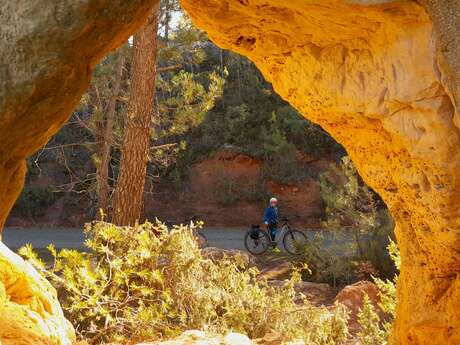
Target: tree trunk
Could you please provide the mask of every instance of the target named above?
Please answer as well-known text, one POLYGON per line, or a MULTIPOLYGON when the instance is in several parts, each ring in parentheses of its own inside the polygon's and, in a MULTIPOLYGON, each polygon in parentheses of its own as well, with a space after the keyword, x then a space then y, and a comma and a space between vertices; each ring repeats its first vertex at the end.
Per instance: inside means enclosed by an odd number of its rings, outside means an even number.
POLYGON ((158 18, 158 5, 153 10, 145 26, 134 36, 133 59, 133 72, 131 82, 131 90, 129 103, 125 118, 124 137, 121 153, 120 170, 114 199, 113 222, 118 225, 133 225, 140 218, 143 205, 145 180, 149 151, 152 110, 155 91, 158 18))
POLYGON ((103 137, 103 146, 101 152, 101 162, 97 172, 98 192, 98 211, 100 211, 99 215, 102 219, 103 213, 108 214, 109 198, 109 193, 110 189, 109 184, 109 166, 111 158, 111 152, 113 137, 113 127, 116 110, 117 101, 120 91, 123 73, 123 69, 125 60, 123 53, 119 53, 117 58, 116 73, 112 93, 109 101, 106 118, 103 137))

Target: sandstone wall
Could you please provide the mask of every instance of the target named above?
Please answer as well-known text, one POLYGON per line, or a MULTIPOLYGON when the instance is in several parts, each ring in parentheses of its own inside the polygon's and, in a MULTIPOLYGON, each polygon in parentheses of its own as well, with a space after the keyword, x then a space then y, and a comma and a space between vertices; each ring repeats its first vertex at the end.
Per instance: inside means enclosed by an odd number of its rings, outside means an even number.
MULTIPOLYGON (((459 124, 457 108, 459 104, 459 1, 453 0, 390 1, 386 0, 182 0, 197 24, 205 29, 216 42, 251 58, 282 96, 309 118, 319 123, 347 148, 363 177, 385 199, 398 223, 397 234, 402 253, 402 270, 399 289, 398 318, 393 340, 395 344, 460 344, 460 231, 459 124)), ((0 3, 0 229, 22 186, 25 172, 25 158, 42 145, 63 124, 88 84, 92 67, 108 51, 123 42, 142 23, 155 0, 93 0, 83 1, 17 0, 0 3)), ((18 274, 34 277, 33 273, 14 268, 23 265, 3 249, 0 253, 0 266, 5 268, 0 277, 2 283, 18 274)), ((47 322, 28 304, 23 304, 39 322, 47 322)), ((12 296, 9 289, 0 290, 0 299, 4 301, 12 296)), ((32 293, 39 297, 45 288, 39 285, 32 293)), ((45 342, 51 335, 44 332, 45 342)))
POLYGON ((454 106, 458 104, 459 56, 459 3, 455 1, 423 1, 425 8, 413 1, 317 0, 182 0, 183 4, 198 26, 206 30, 214 41, 224 48, 231 49, 253 60, 278 93, 307 117, 321 125, 346 148, 366 182, 382 195, 397 221, 397 234, 402 253, 402 269, 399 287, 398 317, 393 339, 393 344, 460 344, 460 217, 460 165, 458 113, 454 106))

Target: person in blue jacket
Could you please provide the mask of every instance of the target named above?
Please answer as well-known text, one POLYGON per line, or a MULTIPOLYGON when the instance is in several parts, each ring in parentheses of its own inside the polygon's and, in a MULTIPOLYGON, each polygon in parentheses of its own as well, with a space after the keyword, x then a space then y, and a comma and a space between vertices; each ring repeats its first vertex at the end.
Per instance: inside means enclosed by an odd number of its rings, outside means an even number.
POLYGON ((264 214, 264 222, 267 227, 269 233, 271 237, 272 241, 275 241, 276 231, 277 233, 278 214, 278 210, 277 206, 278 202, 276 198, 272 197, 270 200, 270 202, 269 206, 265 209, 264 214))

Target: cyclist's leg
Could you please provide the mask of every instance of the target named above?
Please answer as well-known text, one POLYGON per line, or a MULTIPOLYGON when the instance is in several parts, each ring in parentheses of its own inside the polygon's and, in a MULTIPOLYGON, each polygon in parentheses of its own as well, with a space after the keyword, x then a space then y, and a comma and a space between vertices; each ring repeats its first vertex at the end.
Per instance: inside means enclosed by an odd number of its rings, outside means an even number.
POLYGON ((275 222, 274 224, 270 224, 269 229, 269 233, 272 243, 273 248, 277 247, 276 238, 278 231, 277 225, 275 222))
POLYGON ((268 227, 268 233, 270 237, 271 241, 274 241, 273 232, 274 225, 273 224, 269 224, 268 227))

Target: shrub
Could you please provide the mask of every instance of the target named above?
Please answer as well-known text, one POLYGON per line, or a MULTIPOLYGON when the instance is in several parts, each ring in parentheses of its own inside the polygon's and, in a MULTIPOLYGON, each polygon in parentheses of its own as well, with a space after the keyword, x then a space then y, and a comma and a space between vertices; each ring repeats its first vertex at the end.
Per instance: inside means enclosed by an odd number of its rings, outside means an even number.
MULTIPOLYGON (((374 283, 378 286, 380 293, 379 292, 380 302, 379 307, 387 314, 388 318, 384 322, 384 327, 388 335, 391 330, 393 320, 396 316, 396 312, 397 298, 396 287, 398 279, 398 274, 395 274, 392 280, 388 279, 384 280, 379 278, 374 278, 374 283)), ((394 241, 390 241, 390 243, 388 246, 388 250, 391 258, 399 273, 400 265, 400 253, 397 245, 394 241)))
POLYGON ((358 321, 361 327, 358 337, 361 345, 382 345, 386 344, 387 336, 384 330, 381 329, 380 324, 380 318, 376 311, 367 294, 365 294, 363 300, 363 306, 358 314, 358 321))
POLYGON ((260 202, 261 206, 265 205, 266 201, 271 195, 262 176, 260 176, 255 180, 246 176, 240 176, 236 177, 229 174, 222 169, 221 169, 216 172, 214 196, 216 201, 220 204, 224 206, 232 205, 240 201, 260 202))
POLYGON ((355 270, 356 266, 353 256, 348 253, 353 250, 353 246, 346 242, 345 236, 336 234, 327 238, 322 233, 318 233, 304 246, 302 255, 298 256, 297 260, 308 265, 310 271, 304 271, 305 280, 323 283, 328 283, 334 287, 346 285, 356 281, 355 270))
POLYGON ((301 278, 297 272, 283 288, 270 287, 266 281, 256 279, 258 269, 245 267, 243 261, 224 259, 216 263, 203 258, 190 229, 176 226, 170 231, 163 225, 146 223, 132 227, 118 227, 100 222, 85 226, 90 252, 82 253, 72 250, 56 251, 53 247, 49 248, 55 259, 54 265, 47 269, 28 246, 21 249, 21 254, 25 256, 58 288, 63 308, 81 336, 87 338, 91 344, 125 340, 128 336, 132 341, 172 336, 186 329, 201 329, 214 332, 225 332, 229 330, 245 333, 252 338, 261 337, 274 330, 286 340, 303 338, 307 344, 316 345, 343 344, 347 337, 347 316, 342 306, 338 305, 330 309, 313 307, 304 297, 300 302, 294 303, 294 284, 301 278))
POLYGON ((353 240, 351 243, 354 260, 358 262, 368 262, 383 275, 391 277, 394 272, 394 268, 385 248, 388 243, 388 238, 393 236, 394 223, 386 207, 372 190, 364 184, 357 172, 350 158, 347 156, 342 158, 342 163, 338 166, 332 165, 330 170, 320 176, 320 185, 321 195, 325 205, 326 219, 323 223, 324 227, 338 234, 348 233, 353 240))
POLYGON ((361 242, 361 235, 370 231, 377 226, 377 206, 374 194, 361 180, 350 158, 347 156, 342 158, 342 163, 337 167, 331 164, 331 170, 325 173, 320 176, 320 184, 321 194, 326 207, 326 211, 327 219, 325 223, 326 227, 339 229, 345 227, 353 229, 356 240, 357 249, 362 253, 361 242))
MULTIPOLYGON (((375 283, 379 289, 379 297, 380 299, 379 306, 385 314, 385 317, 380 317, 376 312, 374 307, 370 301, 368 296, 366 294, 363 302, 363 306, 358 315, 358 319, 361 329, 358 336, 362 345, 386 345, 391 331, 393 322, 396 315, 396 305, 397 301, 396 286, 398 277, 396 274, 392 280, 383 280, 378 278, 374 278, 375 283)), ((399 271, 400 266, 400 256, 398 248, 395 242, 391 241, 388 247, 388 249, 390 256, 399 271)))
POLYGON ((47 207, 51 206, 56 200, 56 195, 50 187, 26 187, 23 191, 18 200, 15 207, 23 216, 33 217, 37 217, 43 215, 47 207))
POLYGON ((216 180, 214 196, 218 203, 224 206, 228 206, 237 203, 242 197, 241 193, 243 188, 243 183, 228 174, 222 169, 216 172, 216 180))

